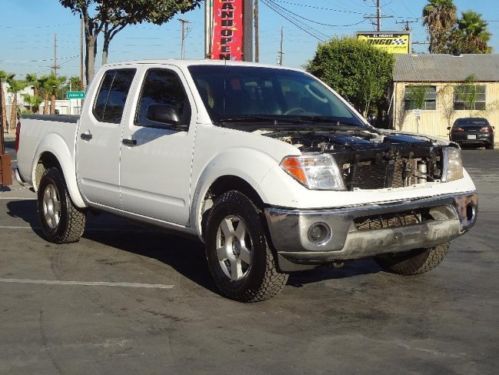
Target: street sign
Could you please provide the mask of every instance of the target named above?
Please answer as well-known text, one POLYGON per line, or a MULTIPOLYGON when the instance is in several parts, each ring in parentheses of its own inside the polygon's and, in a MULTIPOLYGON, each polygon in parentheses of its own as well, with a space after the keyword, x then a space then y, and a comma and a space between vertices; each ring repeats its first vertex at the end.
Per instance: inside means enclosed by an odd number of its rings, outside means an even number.
POLYGON ((84 99, 85 95, 85 92, 83 91, 67 91, 66 94, 66 99, 84 99))

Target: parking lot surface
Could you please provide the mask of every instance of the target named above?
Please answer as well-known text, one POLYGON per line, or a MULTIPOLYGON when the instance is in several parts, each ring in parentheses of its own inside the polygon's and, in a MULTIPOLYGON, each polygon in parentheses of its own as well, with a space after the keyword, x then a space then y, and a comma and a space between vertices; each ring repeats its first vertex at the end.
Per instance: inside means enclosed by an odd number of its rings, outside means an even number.
POLYGON ((499 366, 499 193, 499 151, 464 150, 465 164, 477 184, 480 196, 479 220, 471 232, 453 242, 446 260, 434 271, 418 277, 402 277, 385 273, 370 259, 346 263, 343 269, 325 268, 293 275, 281 295, 263 303, 243 304, 224 299, 217 294, 210 279, 202 246, 196 241, 108 215, 90 215, 85 235, 78 244, 54 245, 39 237, 35 193, 18 185, 0 192, 0 374, 240 374, 423 373, 494 374, 499 366))

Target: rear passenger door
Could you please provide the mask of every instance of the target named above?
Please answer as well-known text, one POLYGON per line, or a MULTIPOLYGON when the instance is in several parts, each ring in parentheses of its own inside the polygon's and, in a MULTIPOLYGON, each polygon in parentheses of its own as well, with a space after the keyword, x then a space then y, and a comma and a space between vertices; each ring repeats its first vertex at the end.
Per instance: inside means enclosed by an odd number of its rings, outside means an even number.
POLYGON ((195 108, 182 73, 178 68, 159 66, 150 68, 144 71, 139 95, 135 109, 135 114, 124 128, 121 162, 121 188, 124 210, 130 213, 162 222, 187 225, 189 216, 189 192, 194 131, 195 108), (178 124, 164 121, 164 116, 158 116, 159 111, 169 108, 178 114, 178 124))
POLYGON ((77 136, 77 176, 80 189, 85 199, 93 204, 118 209, 122 209, 119 187, 119 169, 122 127, 123 114, 136 69, 114 69, 105 71, 100 77, 94 78, 100 80, 99 86, 88 93, 88 98, 94 98, 92 105, 86 107, 86 113, 81 114, 81 122, 77 136))

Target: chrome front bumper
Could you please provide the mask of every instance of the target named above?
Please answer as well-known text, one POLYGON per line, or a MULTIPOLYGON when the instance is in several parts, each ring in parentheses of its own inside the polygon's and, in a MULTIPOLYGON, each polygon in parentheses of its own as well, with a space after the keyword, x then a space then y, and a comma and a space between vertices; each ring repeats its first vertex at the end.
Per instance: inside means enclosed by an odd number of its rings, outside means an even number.
POLYGON ((478 205, 478 198, 476 192, 463 193, 377 204, 366 205, 333 209, 305 210, 270 207, 265 209, 265 213, 273 247, 277 252, 279 265, 282 271, 300 270, 339 260, 356 259, 380 254, 401 252, 413 249, 431 247, 452 240, 465 232, 475 224, 478 205), (358 218, 371 217, 375 218, 385 215, 416 211, 427 210, 431 219, 417 224, 370 230, 358 230, 354 222, 358 218), (322 223, 331 229, 330 237, 324 242, 318 244, 309 240, 309 228, 316 223, 322 223), (300 268, 296 265, 308 265, 300 268))

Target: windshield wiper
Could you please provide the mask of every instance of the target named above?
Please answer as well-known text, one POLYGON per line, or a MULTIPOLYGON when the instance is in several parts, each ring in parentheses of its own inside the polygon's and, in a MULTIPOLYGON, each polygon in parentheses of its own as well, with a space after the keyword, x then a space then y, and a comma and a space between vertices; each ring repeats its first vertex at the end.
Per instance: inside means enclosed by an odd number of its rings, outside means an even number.
POLYGON ((250 115, 248 116, 236 116, 221 118, 216 121, 217 124, 232 123, 270 123, 275 126, 282 124, 298 124, 303 122, 299 119, 291 118, 286 118, 282 116, 250 115))
POLYGON ((318 123, 338 126, 345 127, 353 127, 359 129, 366 125, 360 123, 356 123, 333 117, 327 116, 317 116, 310 115, 312 116, 299 116, 295 117, 301 121, 311 123, 318 123))

